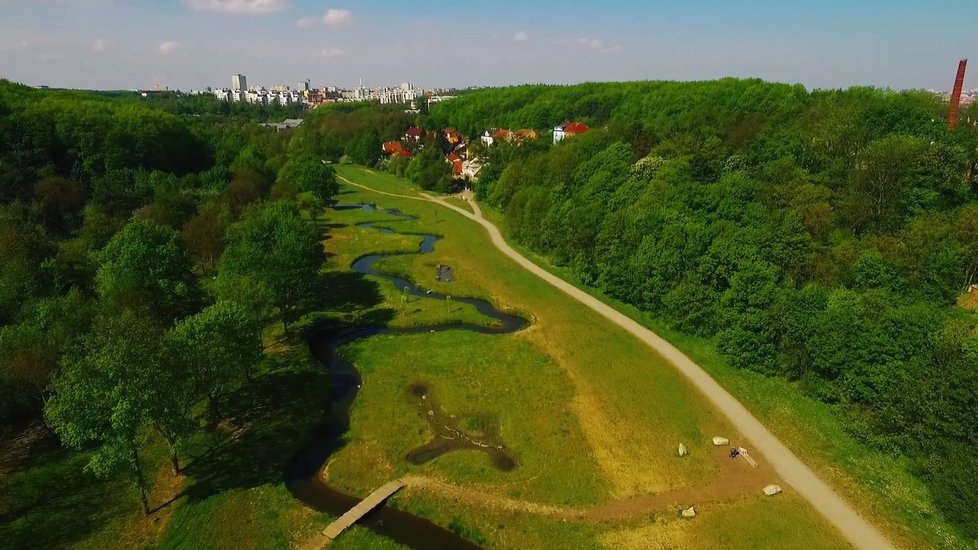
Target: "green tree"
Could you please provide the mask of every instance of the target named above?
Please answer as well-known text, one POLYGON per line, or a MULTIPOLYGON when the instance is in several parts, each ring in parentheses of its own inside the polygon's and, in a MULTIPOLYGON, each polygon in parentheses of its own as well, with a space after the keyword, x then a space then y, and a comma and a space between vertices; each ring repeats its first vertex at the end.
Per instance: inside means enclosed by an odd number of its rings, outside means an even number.
POLYGON ((860 228, 873 227, 879 229, 891 228, 900 223, 905 215, 910 192, 918 182, 919 170, 928 146, 921 139, 902 135, 893 135, 871 142, 859 153, 857 165, 852 173, 848 206, 848 216, 854 226, 860 228))
POLYGON ((167 335, 177 356, 187 370, 196 395, 206 398, 215 418, 221 418, 219 401, 241 376, 250 379, 252 366, 259 360, 262 351, 258 325, 235 303, 220 301, 196 314, 179 321, 167 335))
POLYGON ((148 220, 132 221, 115 235, 99 255, 100 266, 96 275, 96 289, 101 298, 115 302, 123 306, 143 304, 162 320, 169 321, 192 311, 197 298, 196 285, 191 268, 191 260, 184 243, 177 231, 148 220))
POLYGON ((181 234, 196 262, 206 271, 212 271, 226 244, 226 232, 231 223, 231 212, 221 201, 213 200, 206 203, 199 209, 198 213, 185 224, 181 230, 181 234))
POLYGON ((366 166, 373 166, 380 157, 382 144, 380 137, 376 132, 371 131, 350 140, 345 150, 345 154, 354 162, 366 166))
POLYGON ((289 324, 300 316, 313 298, 317 290, 318 275, 324 259, 322 246, 314 228, 303 220, 295 205, 279 201, 261 204, 249 210, 240 222, 234 225, 229 232, 229 243, 221 259, 219 267, 219 279, 223 279, 226 287, 229 279, 246 278, 266 291, 278 313, 287 333, 289 324))
MULTIPOLYGON (((125 311, 118 315, 107 316, 97 322, 81 356, 68 356, 53 386, 55 391, 45 406, 45 415, 49 424, 67 446, 79 449, 95 446, 86 468, 103 477, 120 470, 129 471, 140 494, 142 508, 147 515, 150 511, 147 494, 147 480, 140 452, 146 441, 147 430, 155 426, 176 439, 179 433, 172 419, 179 406, 175 401, 181 381, 167 364, 168 358, 159 327, 145 316, 131 311, 125 311)), ((171 456, 175 471, 179 466, 176 460, 176 445, 171 443, 171 456)))
POLYGON ((302 159, 293 159, 286 163, 279 172, 277 183, 286 183, 292 185, 301 192, 307 192, 321 202, 327 204, 332 204, 334 195, 338 192, 335 170, 318 159, 304 158, 302 159))

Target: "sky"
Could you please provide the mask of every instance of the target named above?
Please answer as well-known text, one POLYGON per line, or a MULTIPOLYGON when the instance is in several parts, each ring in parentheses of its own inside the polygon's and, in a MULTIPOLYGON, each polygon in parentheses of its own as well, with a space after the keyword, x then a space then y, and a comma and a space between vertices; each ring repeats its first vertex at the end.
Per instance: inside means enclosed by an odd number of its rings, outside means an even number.
POLYGON ((856 85, 947 90, 951 87, 959 58, 972 56, 974 68, 965 88, 978 88, 978 14, 974 0, 858 1, 765 0, 743 1, 535 0, 449 1, 309 0, 0 0, 0 77, 32 85, 94 89, 138 89, 160 85, 182 90, 230 86, 232 73, 246 74, 249 85, 291 85, 308 78, 315 85, 356 86, 360 78, 370 88, 408 81, 424 88, 624 80, 700 80, 734 76, 803 84, 810 88, 836 88, 856 85))

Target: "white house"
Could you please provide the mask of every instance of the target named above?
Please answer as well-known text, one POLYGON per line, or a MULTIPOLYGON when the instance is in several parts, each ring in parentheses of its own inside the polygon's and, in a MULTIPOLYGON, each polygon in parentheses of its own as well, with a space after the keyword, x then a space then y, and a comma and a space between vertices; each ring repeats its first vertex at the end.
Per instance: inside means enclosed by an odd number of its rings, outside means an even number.
POLYGON ((490 130, 486 130, 480 137, 481 142, 488 147, 493 145, 494 139, 493 135, 490 130))

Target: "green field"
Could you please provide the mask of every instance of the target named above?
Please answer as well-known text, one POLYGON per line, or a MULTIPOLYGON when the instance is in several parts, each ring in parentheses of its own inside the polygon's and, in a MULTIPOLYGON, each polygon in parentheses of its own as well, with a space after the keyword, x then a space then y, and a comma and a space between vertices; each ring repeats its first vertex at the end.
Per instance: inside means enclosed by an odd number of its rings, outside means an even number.
MULTIPOLYGON (((437 481, 437 489, 407 487, 397 505, 444 524, 459 521, 477 531, 491 547, 629 543, 625 534, 639 532, 679 546, 692 542, 723 541, 735 529, 741 538, 773 546, 776 539, 761 534, 790 531, 801 541, 815 539, 832 548, 846 545, 808 505, 795 497, 764 500, 759 491, 773 475, 743 471, 739 495, 710 504, 693 522, 676 520, 682 499, 607 522, 563 522, 547 516, 546 510, 601 510, 626 498, 649 493, 682 494, 684 488, 709 485, 726 473, 709 437, 720 434, 738 439, 722 417, 650 349, 614 329, 605 320, 514 265, 492 247, 484 232, 464 217, 431 204, 345 186, 340 201, 373 203, 418 217, 417 221, 388 224, 398 231, 442 234, 433 254, 392 257, 377 265, 384 271, 422 281, 437 262, 452 265, 458 280, 448 285, 453 295, 487 298, 499 307, 533 318, 532 327, 512 335, 483 335, 458 332, 404 336, 381 336, 346 345, 340 351, 364 373, 364 387, 354 406, 349 443, 331 460, 326 477, 347 489, 362 493, 394 477, 408 475, 437 481), (521 466, 508 474, 493 469, 484 454, 466 451, 450 454, 421 466, 411 466, 402 458, 407 451, 429 439, 425 422, 405 395, 407 386, 420 381, 431 386, 449 413, 485 415, 498 420, 503 440, 516 451, 521 466), (681 460, 673 456, 680 441, 690 448, 692 455, 681 460), (478 495, 452 501, 453 489, 478 495), (515 513, 506 506, 533 509, 540 513, 515 513), (740 524, 749 512, 749 529, 740 524)), ((415 194, 401 179, 360 168, 342 166, 338 174, 381 191, 398 194, 415 194)), ((346 257, 358 257, 360 251, 347 251, 346 257)), ((352 237, 337 237, 350 244, 352 237)), ((361 214, 347 210, 342 216, 361 214)))
MULTIPOLYGON (((467 305, 424 298, 407 299, 387 281, 351 273, 349 265, 364 254, 416 252, 422 231, 442 236, 433 254, 395 256, 377 264, 382 271, 406 276, 424 285, 436 263, 451 264, 458 280, 436 287, 442 293, 490 299, 497 308, 527 316, 533 324, 516 334, 490 335, 461 331, 379 336, 348 343, 339 350, 360 369, 365 383, 352 409, 351 430, 323 473, 332 484, 361 496, 394 477, 407 476, 411 484, 392 499, 393 505, 429 519, 484 546, 494 548, 607 547, 694 547, 725 545, 842 547, 846 545, 812 508, 790 492, 773 499, 760 496, 760 487, 778 480, 763 468, 753 471, 724 457, 726 450, 709 445, 713 434, 739 439, 722 417, 651 350, 616 330, 602 318, 517 267, 495 250, 482 230, 463 217, 436 205, 344 187, 340 201, 373 203, 414 215, 418 221, 395 221, 385 214, 358 210, 327 210, 318 221, 328 228, 323 310, 296 324, 297 332, 319 317, 396 327, 493 322, 467 305), (509 473, 495 469, 484 452, 457 451, 417 466, 407 463, 405 453, 432 438, 428 424, 406 390, 422 382, 437 396, 443 410, 473 434, 492 426, 519 464, 509 473), (411 235, 389 235, 354 225, 369 220, 411 235), (692 520, 679 519, 679 508, 695 504, 699 514, 692 520), (651 493, 665 497, 645 504, 627 500, 651 493), (684 443, 692 453, 681 460, 674 455, 677 443, 684 443), (683 495, 707 494, 701 501, 683 495), (725 490, 710 495, 717 483, 725 490)), ((160 510, 144 518, 127 480, 97 480, 81 470, 84 454, 57 450, 38 453, 35 462, 19 464, 1 482, 5 515, 0 538, 17 546, 265 548, 296 547, 309 541, 333 518, 307 509, 291 497, 282 480, 284 470, 321 420, 330 386, 325 369, 312 360, 300 339, 284 339, 278 324, 266 330, 267 356, 257 380, 228 399, 228 419, 204 431, 185 451, 186 475, 175 479, 169 474, 161 442, 153 442, 146 460, 157 467, 150 500, 160 510)), ((414 193, 399 179, 352 167, 339 167, 342 175, 393 193, 414 193)), ((334 543, 335 548, 394 548, 395 543, 356 526, 334 543)))

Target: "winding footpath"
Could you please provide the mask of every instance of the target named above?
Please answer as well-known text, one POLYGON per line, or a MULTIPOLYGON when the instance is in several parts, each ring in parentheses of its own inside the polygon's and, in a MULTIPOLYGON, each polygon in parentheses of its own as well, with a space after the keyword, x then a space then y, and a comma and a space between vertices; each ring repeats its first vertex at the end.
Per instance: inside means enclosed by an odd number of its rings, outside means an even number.
POLYGON ((865 549, 882 549, 893 548, 892 544, 872 525, 858 513, 783 444, 732 395, 711 377, 705 370, 668 342, 647 328, 601 301, 542 268, 512 248, 506 241, 497 227, 484 218, 478 205, 473 201, 469 201, 474 213, 424 193, 420 197, 396 194, 378 190, 356 183, 338 175, 338 179, 347 184, 375 193, 401 198, 435 203, 450 209, 472 220, 486 229, 495 247, 525 269, 630 333, 669 361, 672 365, 730 420, 734 427, 759 448, 776 473, 834 525, 853 546, 865 549))

